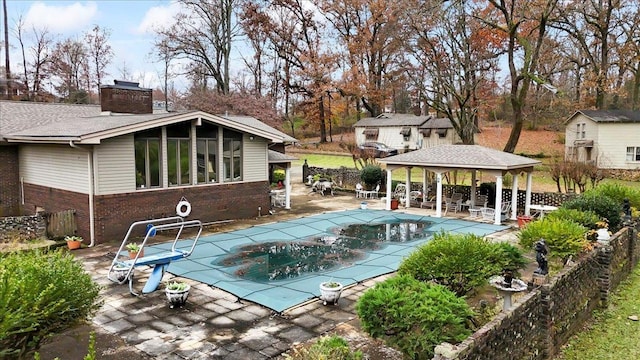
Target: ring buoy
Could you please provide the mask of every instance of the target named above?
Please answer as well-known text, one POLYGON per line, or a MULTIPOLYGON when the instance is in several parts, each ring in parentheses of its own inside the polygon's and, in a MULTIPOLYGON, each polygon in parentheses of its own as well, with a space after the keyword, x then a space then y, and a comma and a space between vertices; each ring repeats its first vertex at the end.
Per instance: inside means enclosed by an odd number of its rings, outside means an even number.
POLYGON ((176 207, 176 213, 177 215, 182 217, 186 217, 190 214, 191 210, 191 205, 188 201, 184 200, 183 200, 179 202, 178 203, 176 207))

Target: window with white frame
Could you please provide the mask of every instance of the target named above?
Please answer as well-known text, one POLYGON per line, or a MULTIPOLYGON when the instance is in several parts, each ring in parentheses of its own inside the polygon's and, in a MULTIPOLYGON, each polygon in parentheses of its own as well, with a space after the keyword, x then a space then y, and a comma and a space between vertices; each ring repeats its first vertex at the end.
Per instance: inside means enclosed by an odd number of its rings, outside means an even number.
POLYGON ((225 129, 223 133, 223 162, 224 180, 225 182, 236 181, 242 181, 242 134, 234 131, 225 129))
POLYGON ((191 184, 191 153, 190 130, 190 123, 182 123, 167 127, 167 152, 168 174, 168 180, 170 186, 191 184))
POLYGON ((197 181, 199 184, 206 183, 213 183, 217 181, 217 151, 218 144, 217 139, 218 127, 207 123, 202 123, 204 124, 196 129, 197 137, 197 181))
POLYGON ((161 133, 159 128, 137 133, 134 137, 135 151, 136 186, 137 189, 142 189, 161 186, 160 182, 161 160, 160 156, 161 152, 161 133))
POLYGON ((576 135, 576 139, 585 139, 586 137, 586 123, 578 123, 577 126, 576 135))
POLYGON ((627 147, 626 156, 626 161, 640 161, 640 146, 632 147, 634 146, 630 147, 627 147))

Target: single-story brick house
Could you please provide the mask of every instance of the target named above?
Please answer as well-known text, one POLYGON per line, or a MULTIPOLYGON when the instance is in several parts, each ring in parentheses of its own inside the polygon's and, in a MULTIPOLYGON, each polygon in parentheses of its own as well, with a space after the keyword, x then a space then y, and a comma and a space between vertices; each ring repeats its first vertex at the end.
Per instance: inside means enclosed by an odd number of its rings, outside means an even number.
POLYGON ((606 169, 624 169, 629 170, 640 169, 640 111, 620 110, 579 110, 565 121, 565 158, 570 160, 593 163, 599 168, 606 169))
MULTIPOLYGON (((118 82, 113 86, 102 86, 101 106, 5 101, 0 101, 0 216, 27 215, 40 211, 53 212, 75 209, 79 235, 91 240, 91 244, 122 239, 133 221, 176 216, 177 204, 182 200, 189 201, 192 210, 187 218, 199 219, 204 223, 258 216, 260 206, 263 214, 270 208, 269 185, 270 154, 276 154, 271 148, 284 152, 285 145, 296 142, 293 138, 252 117, 219 115, 196 111, 154 113, 152 109, 151 89, 138 88, 137 83, 118 82)), ((292 158, 279 153, 274 162, 287 170, 286 188, 290 189, 289 169, 292 158)))
POLYGON ((356 144, 373 141, 383 143, 402 152, 432 147, 443 144, 456 144, 461 142, 460 138, 453 127, 450 120, 446 118, 435 118, 429 115, 425 116, 418 116, 411 114, 384 113, 376 117, 364 118, 353 125, 355 133, 355 138, 356 144))

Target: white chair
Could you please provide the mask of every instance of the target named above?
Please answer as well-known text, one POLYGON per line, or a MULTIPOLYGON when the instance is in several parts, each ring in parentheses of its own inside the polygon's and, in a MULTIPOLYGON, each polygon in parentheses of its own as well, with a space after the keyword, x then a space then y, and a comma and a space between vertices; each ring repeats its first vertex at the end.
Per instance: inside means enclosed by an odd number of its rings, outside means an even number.
POLYGON ((461 210, 462 206, 462 198, 463 194, 461 193, 453 193, 451 197, 445 199, 445 204, 446 206, 445 211, 445 215, 449 210, 453 210, 455 214, 456 213, 461 210))
POLYGON ((504 221, 510 218, 510 214, 509 213, 511 209, 511 203, 510 201, 508 202, 502 202, 501 207, 501 221, 504 221))
POLYGON ((378 198, 378 194, 380 189, 380 185, 378 184, 375 188, 374 190, 366 191, 364 191, 362 192, 365 198, 378 198))
POLYGON ((490 208, 486 207, 481 209, 482 219, 484 221, 489 221, 493 222, 495 218, 495 210, 494 208, 490 208))
POLYGON ((363 198, 364 196, 363 192, 364 190, 364 189, 361 183, 357 183, 355 187, 355 197, 358 198, 363 198))

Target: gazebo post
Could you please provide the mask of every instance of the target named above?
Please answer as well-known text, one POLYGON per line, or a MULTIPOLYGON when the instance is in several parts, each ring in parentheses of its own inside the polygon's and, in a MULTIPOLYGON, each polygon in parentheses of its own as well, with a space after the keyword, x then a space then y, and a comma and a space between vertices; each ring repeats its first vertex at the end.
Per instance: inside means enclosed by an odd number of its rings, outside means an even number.
POLYGON ((412 167, 406 167, 406 180, 405 199, 405 207, 408 208, 410 207, 410 201, 411 181, 411 173, 412 167))
POLYGON ((532 191, 532 172, 527 172, 526 192, 525 201, 525 214, 526 216, 530 216, 531 193, 532 191))
POLYGON ((392 170, 387 165, 386 174, 387 172, 386 183, 386 200, 385 209, 390 211, 391 210, 392 186, 392 170))
POLYGON ((290 210, 291 208, 291 164, 290 162, 285 164, 285 209, 290 210))
POLYGON ((518 174, 514 174, 513 176, 512 185, 512 191, 511 210, 510 219, 512 220, 516 220, 517 218, 517 206, 518 184, 518 174))
POLYGON ((503 178, 502 174, 496 176, 496 188, 495 201, 495 205, 494 224, 496 225, 500 225, 501 223, 501 216, 502 198, 502 194, 503 178))
POLYGON ((471 171, 471 184, 470 199, 470 203, 471 207, 475 206, 476 194, 477 189, 476 182, 477 174, 477 170, 473 169, 471 171))
POLYGON ((428 190, 427 185, 428 187, 427 180, 427 170, 426 168, 422 168, 423 172, 423 181, 422 202, 427 201, 427 196, 428 190))
POLYGON ((436 171, 436 180, 437 184, 436 197, 436 213, 435 217, 442 217, 442 172, 438 171, 436 171))

